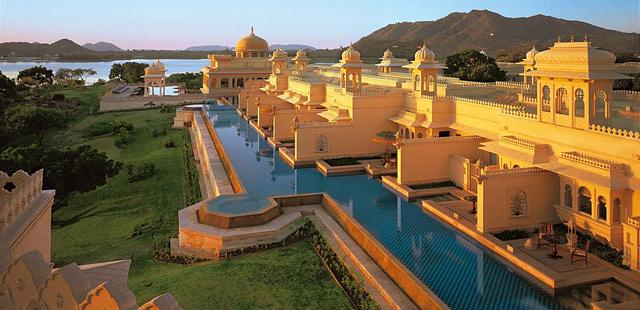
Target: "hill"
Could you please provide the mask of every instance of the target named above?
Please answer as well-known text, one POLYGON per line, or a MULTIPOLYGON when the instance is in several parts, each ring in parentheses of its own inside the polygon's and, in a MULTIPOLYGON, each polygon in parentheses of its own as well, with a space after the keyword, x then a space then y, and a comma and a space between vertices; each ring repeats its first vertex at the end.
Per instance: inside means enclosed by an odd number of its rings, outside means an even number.
POLYGON ((515 18, 509 18, 487 10, 473 10, 467 13, 452 13, 440 19, 433 21, 403 22, 387 25, 362 38, 353 45, 365 56, 380 56, 388 47, 395 47, 391 50, 398 56, 411 59, 416 49, 425 41, 436 54, 439 59, 443 59, 447 55, 467 49, 485 50, 489 55, 505 58, 519 59, 535 44, 539 50, 549 47, 560 36, 567 42, 573 34, 576 40, 582 40, 586 33, 594 45, 618 53, 640 53, 640 33, 627 33, 606 29, 583 22, 566 20, 543 15, 515 18))
POLYGON ((48 55, 52 56, 55 55, 72 55, 91 54, 93 51, 83 47, 68 39, 62 39, 50 44, 42 43, 12 42, 0 43, 0 56, 9 57, 15 56, 24 57, 38 57, 48 55))
POLYGON ((218 45, 204 45, 200 46, 195 46, 189 47, 184 50, 188 51, 217 51, 232 50, 233 48, 228 46, 218 45))
POLYGON ((103 52, 107 51, 111 52, 116 51, 122 51, 124 50, 115 45, 111 43, 105 42, 99 42, 95 43, 87 43, 81 46, 83 47, 93 51, 103 52))
POLYGON ((287 51, 291 51, 296 50, 294 51, 301 50, 316 50, 316 48, 312 46, 300 44, 272 44, 274 45, 270 45, 269 49, 273 51, 274 50, 278 48, 280 48, 287 51))

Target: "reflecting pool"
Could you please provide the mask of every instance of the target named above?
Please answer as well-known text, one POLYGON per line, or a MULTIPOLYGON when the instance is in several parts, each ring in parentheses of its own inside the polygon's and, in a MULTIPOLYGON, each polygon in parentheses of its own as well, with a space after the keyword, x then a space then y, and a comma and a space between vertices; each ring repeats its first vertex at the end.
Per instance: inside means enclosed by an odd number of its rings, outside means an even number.
POLYGON ((490 253, 473 240, 426 213, 416 204, 407 202, 386 189, 378 179, 369 179, 366 175, 323 177, 315 168, 291 169, 258 133, 234 111, 209 111, 214 127, 250 197, 259 201, 270 195, 315 192, 326 192, 393 254, 427 286, 453 309, 562 309, 553 297, 522 278, 492 257, 490 253))

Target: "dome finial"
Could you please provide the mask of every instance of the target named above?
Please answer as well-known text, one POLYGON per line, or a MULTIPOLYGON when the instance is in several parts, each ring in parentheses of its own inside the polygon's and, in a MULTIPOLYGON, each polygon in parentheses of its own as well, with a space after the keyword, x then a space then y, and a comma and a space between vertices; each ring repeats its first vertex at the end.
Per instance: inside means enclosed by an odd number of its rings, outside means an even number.
POLYGON ((584 39, 585 42, 588 42, 588 34, 585 34, 584 39))
POLYGON ((254 28, 252 25, 250 28, 250 34, 253 35, 254 35, 254 28))
POLYGON ((570 39, 571 42, 574 42, 575 40, 574 35, 572 35, 570 39))
POLYGON ((561 35, 558 35, 557 42, 558 43, 562 42, 561 41, 561 35))

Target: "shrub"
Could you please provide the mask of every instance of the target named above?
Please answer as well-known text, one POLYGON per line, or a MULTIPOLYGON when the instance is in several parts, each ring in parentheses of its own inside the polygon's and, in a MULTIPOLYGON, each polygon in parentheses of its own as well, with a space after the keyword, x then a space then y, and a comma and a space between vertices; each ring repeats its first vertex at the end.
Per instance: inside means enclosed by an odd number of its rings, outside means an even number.
POLYGON ((175 141, 172 139, 164 143, 165 148, 172 148, 176 146, 175 141))
POLYGON ((149 178, 155 175, 155 164, 151 163, 145 163, 139 166, 135 167, 131 165, 127 166, 128 174, 129 174, 128 181, 131 183, 144 180, 149 178))
POLYGON ((52 100, 55 101, 64 101, 65 99, 65 95, 61 93, 55 93, 54 95, 53 93, 52 100))
POLYGON ((369 156, 367 157, 347 157, 328 159, 324 160, 331 166, 339 166, 356 165, 360 164, 359 161, 362 160, 379 159, 383 159, 379 156, 369 156))
POLYGON ((495 233, 494 236, 499 239, 503 241, 514 240, 526 238, 528 238, 531 234, 524 230, 505 230, 498 233, 495 233))
POLYGON ((409 187, 414 190, 425 189, 454 186, 455 188, 456 184, 454 182, 450 181, 444 181, 440 182, 436 182, 420 184, 410 185, 409 187))
POLYGON ((132 132, 134 129, 135 128, 133 124, 129 122, 125 121, 119 121, 115 120, 111 122, 111 123, 113 130, 117 132, 123 131, 127 131, 132 132))
POLYGON ((187 131, 183 136, 183 184, 184 201, 185 207, 193 204, 201 200, 201 194, 199 184, 199 177, 194 158, 190 138, 187 131))
POLYGON ((114 129, 112 123, 106 122, 98 122, 90 125, 88 129, 88 134, 91 136, 98 136, 106 134, 113 132, 114 129))
POLYGON ((174 113, 175 111, 175 107, 170 106, 166 105, 161 105, 160 112, 163 113, 174 113))
POLYGON ((152 132, 152 136, 154 137, 158 137, 162 135, 166 135, 167 131, 163 129, 162 130, 156 129, 155 128, 152 132))
POLYGON ((114 142, 114 144, 117 148, 122 149, 126 148, 126 146, 134 140, 134 138, 131 132, 127 131, 119 131, 116 138, 114 142))

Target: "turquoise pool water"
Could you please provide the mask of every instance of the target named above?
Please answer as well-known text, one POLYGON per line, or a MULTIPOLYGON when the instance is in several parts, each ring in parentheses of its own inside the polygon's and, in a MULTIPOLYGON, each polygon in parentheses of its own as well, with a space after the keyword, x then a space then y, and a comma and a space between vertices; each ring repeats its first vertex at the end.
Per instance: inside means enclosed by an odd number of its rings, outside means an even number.
POLYGON ((292 169, 274 152, 268 156, 263 156, 261 150, 271 149, 266 141, 234 111, 210 111, 209 115, 214 122, 214 127, 247 191, 249 199, 261 200, 270 195, 313 192, 326 192, 338 202, 355 219, 447 304, 454 309, 562 309, 560 305, 549 295, 517 275, 490 255, 488 251, 472 240, 426 213, 417 205, 405 201, 384 188, 379 180, 373 180, 364 175, 334 177, 326 178, 313 168, 292 169))

